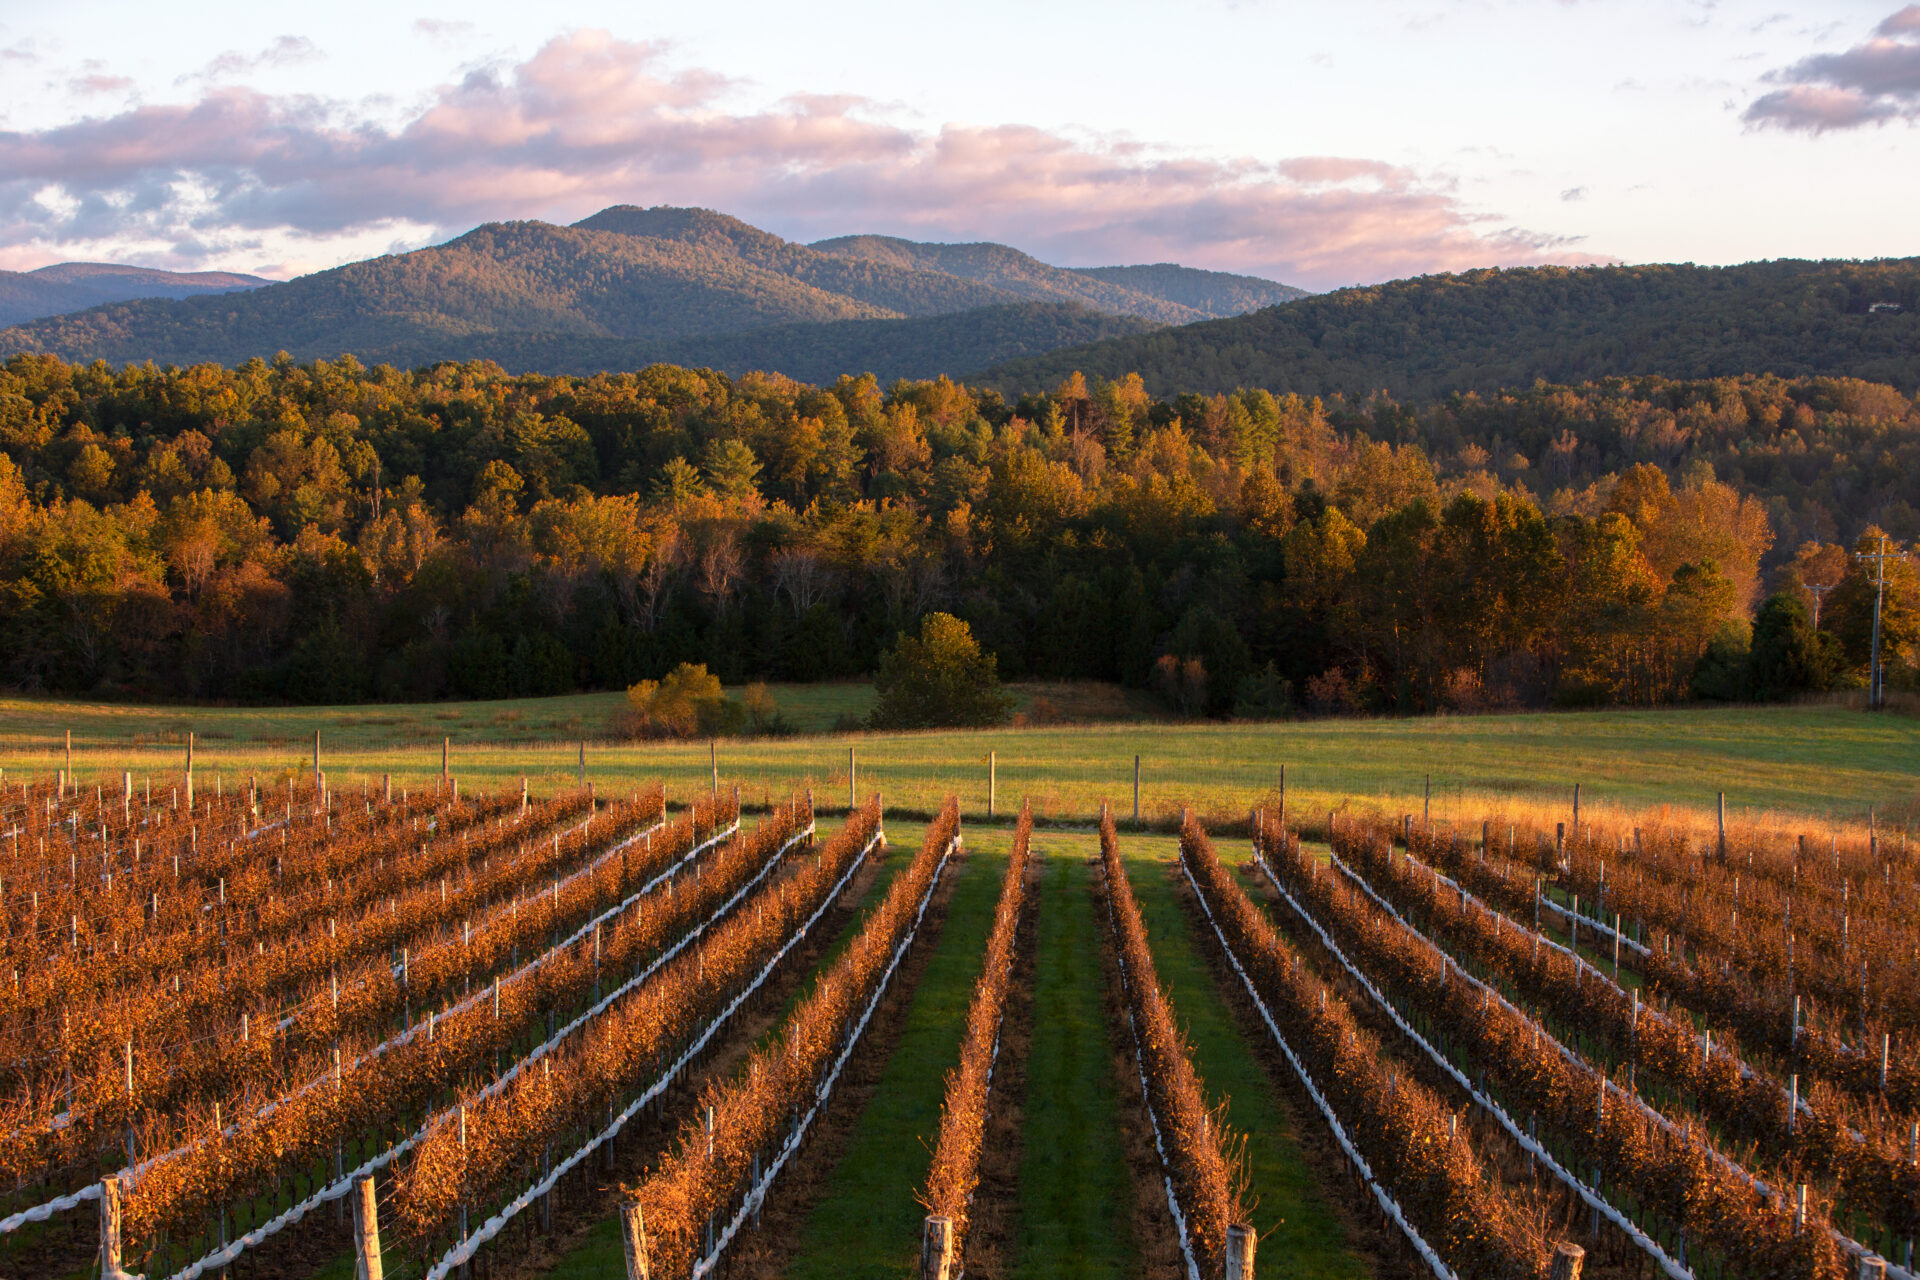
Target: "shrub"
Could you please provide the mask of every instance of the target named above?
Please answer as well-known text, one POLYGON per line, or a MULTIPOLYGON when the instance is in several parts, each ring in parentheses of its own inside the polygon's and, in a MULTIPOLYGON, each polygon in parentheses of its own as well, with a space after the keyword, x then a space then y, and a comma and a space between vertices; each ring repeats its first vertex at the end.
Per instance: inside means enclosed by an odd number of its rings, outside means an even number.
POLYGON ((1185 716, 1199 716, 1207 710, 1208 670, 1200 658, 1181 659, 1170 653, 1157 658, 1152 671, 1152 681, 1156 690, 1178 714, 1185 716))
POLYGON ((629 736, 670 737, 716 736, 737 732, 744 724, 748 714, 742 704, 725 696, 719 678, 709 673, 704 664, 681 663, 661 681, 643 680, 628 688, 624 730, 629 736))
POLYGON ((882 655, 875 679, 878 701, 870 718, 872 728, 982 727, 1006 722, 1011 710, 1011 697, 1000 687, 995 656, 981 650, 966 623, 947 613, 932 613, 922 620, 918 637, 900 633, 894 649, 882 655))
POLYGON ((1761 700, 1779 699, 1830 688, 1839 659, 1837 642, 1830 636, 1814 629, 1807 606, 1797 596, 1783 591, 1768 598, 1762 606, 1754 624, 1746 678, 1751 696, 1761 700))
POLYGON ((1291 713, 1293 706, 1293 688, 1291 682, 1280 675, 1276 662, 1269 661, 1265 666, 1242 678, 1236 692, 1233 714, 1236 719, 1265 720, 1284 718, 1291 713))
POLYGON ((1355 714, 1362 709, 1361 698, 1341 668, 1334 667, 1309 680, 1306 689, 1306 699, 1309 706, 1315 713, 1323 715, 1355 714))

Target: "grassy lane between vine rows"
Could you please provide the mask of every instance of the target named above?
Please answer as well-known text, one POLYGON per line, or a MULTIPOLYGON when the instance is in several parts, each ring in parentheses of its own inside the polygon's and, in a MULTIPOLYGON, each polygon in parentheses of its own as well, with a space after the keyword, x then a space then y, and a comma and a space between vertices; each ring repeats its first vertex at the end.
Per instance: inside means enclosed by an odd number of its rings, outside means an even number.
POLYGON ((1040 888, 1033 901, 1037 916, 1033 1027, 1027 1064, 1022 1157, 1017 1177, 1012 1275, 1021 1280, 1111 1280, 1131 1274, 1137 1254, 1124 1216, 1112 1210, 1130 1197, 1127 1159, 1121 1136, 1120 1102, 1104 1015, 1100 949, 1105 922, 1095 916, 1086 859, 1094 846, 1088 836, 1041 830, 1034 833, 1032 849, 1042 868, 1040 888))
POLYGON ((1007 831, 966 832, 970 853, 961 869, 937 947, 922 974, 903 1025, 872 1096, 856 1122, 847 1145, 821 1189, 784 1273, 791 1280, 891 1280, 911 1272, 918 1254, 923 1210, 915 1199, 926 1178, 940 1118, 946 1074, 957 1065, 968 1007, 978 979, 1006 864, 1007 831))
POLYGON ((1196 943, 1175 882, 1178 841, 1173 837, 1124 835, 1121 847, 1132 868, 1133 889, 1149 934, 1156 969, 1190 1041, 1196 1066, 1211 1097, 1225 1098, 1230 1128, 1246 1137, 1253 1223, 1261 1234, 1264 1255, 1289 1259, 1288 1275, 1313 1280, 1361 1280, 1372 1272, 1353 1246, 1345 1221, 1330 1201, 1301 1145, 1292 1120, 1260 1058, 1252 1051, 1196 943))

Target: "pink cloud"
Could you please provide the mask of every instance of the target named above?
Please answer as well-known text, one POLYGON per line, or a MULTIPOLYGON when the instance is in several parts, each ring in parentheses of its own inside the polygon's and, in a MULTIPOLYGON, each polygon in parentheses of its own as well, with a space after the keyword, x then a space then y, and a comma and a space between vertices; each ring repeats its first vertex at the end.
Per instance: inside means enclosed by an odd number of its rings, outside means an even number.
POLYGON ((1885 19, 1876 29, 1877 34, 1890 36, 1908 32, 1920 32, 1920 4, 1910 4, 1885 19))
POLYGON ((89 95, 125 92, 133 87, 135 82, 129 77, 93 72, 74 77, 68 81, 68 90, 76 94, 89 95))
POLYGON ((861 98, 802 94, 760 111, 728 110, 732 81, 712 71, 667 68, 661 47, 581 31, 553 40, 524 62, 444 85, 416 115, 395 128, 370 124, 333 102, 217 86, 182 104, 142 106, 41 131, 0 134, 0 245, 61 244, 138 234, 167 242, 180 265, 224 239, 288 232, 321 239, 407 223, 453 233, 482 221, 523 216, 572 221, 611 203, 695 204, 718 208, 800 240, 867 230, 935 239, 1002 239, 1066 266, 1173 260, 1320 287, 1471 266, 1593 261, 1565 241, 1506 226, 1463 205, 1446 181, 1371 159, 1316 156, 1269 162, 1176 155, 1133 140, 1091 143, 1020 124, 901 128, 861 98))
POLYGON ((1818 134, 1903 118, 1920 118, 1920 6, 1909 5, 1881 21, 1872 38, 1840 53, 1816 55, 1766 75, 1766 80, 1786 86, 1758 97, 1747 109, 1743 118, 1750 124, 1818 134))

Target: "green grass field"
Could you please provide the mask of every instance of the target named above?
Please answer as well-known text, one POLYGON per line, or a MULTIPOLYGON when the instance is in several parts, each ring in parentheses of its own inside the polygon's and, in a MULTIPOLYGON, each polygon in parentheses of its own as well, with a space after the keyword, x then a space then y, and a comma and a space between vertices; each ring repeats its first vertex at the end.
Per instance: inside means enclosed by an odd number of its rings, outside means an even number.
MULTIPOLYGON (((1703 810, 1724 790, 1732 807, 1851 819, 1872 807, 1903 822, 1920 803, 1920 722, 1896 715, 1871 716, 1839 706, 1721 708, 1260 723, 1178 723, 1137 720, 884 735, 817 732, 870 704, 870 686, 841 684, 776 688, 783 709, 811 732, 791 737, 684 743, 613 742, 603 737, 617 694, 514 701, 335 708, 160 708, 15 698, 0 701, 0 766, 14 776, 61 767, 64 732, 72 731, 76 774, 112 785, 125 767, 158 778, 180 771, 186 732, 196 733, 196 766, 229 776, 310 768, 314 730, 321 732, 322 764, 336 790, 392 773, 398 786, 425 785, 439 774, 443 738, 449 741, 453 772, 468 786, 513 786, 522 775, 544 790, 574 777, 583 740, 589 777, 614 788, 660 777, 679 793, 709 782, 713 762, 753 800, 810 786, 827 806, 845 803, 851 748, 862 794, 877 786, 893 808, 925 813, 953 792, 971 817, 986 814, 989 752, 996 756, 998 812, 1010 812, 1024 793, 1044 819, 1088 819, 1104 800, 1131 814, 1134 758, 1140 756, 1142 818, 1164 822, 1185 805, 1218 821, 1271 798, 1286 765, 1290 813, 1306 817, 1349 802, 1391 810, 1417 805, 1431 774, 1435 817, 1475 820, 1493 800, 1560 803, 1579 781, 1590 810, 1668 805, 1703 810)), ((1116 714, 1135 709, 1118 691, 1097 705, 1116 714)))

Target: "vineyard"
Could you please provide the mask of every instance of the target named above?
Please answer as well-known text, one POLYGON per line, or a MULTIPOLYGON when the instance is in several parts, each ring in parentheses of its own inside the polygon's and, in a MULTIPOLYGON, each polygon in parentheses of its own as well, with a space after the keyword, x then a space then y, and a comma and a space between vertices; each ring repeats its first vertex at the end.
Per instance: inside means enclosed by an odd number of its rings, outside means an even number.
POLYGON ((813 794, 743 796, 715 767, 708 786, 528 788, 329 786, 324 773, 72 776, 0 781, 0 888, 10 980, 0 990, 0 1277, 374 1280, 893 1276, 943 1280, 1060 1273, 1250 1280, 1254 1274, 1568 1280, 1579 1277, 1914 1279, 1920 1208, 1920 884, 1903 832, 1685 820, 1668 811, 1545 818, 1538 803, 1444 822, 1350 805, 1301 828, 1277 797, 1215 838, 1193 813, 1160 836, 1104 807, 1092 829, 1017 819, 963 829, 957 802, 888 833, 878 795, 816 821, 813 794))

